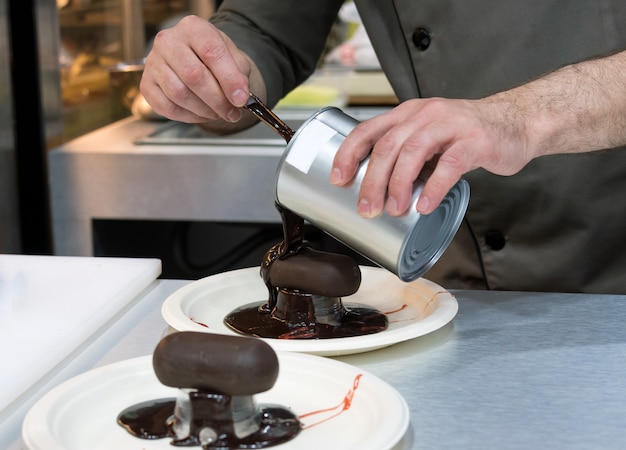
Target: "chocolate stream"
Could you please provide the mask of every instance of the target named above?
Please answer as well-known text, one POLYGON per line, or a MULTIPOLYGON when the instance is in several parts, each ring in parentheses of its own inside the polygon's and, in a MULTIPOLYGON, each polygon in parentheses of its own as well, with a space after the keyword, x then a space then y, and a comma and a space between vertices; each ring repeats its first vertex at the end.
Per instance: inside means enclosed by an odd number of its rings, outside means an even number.
POLYGON ((256 96, 250 92, 248 102, 244 107, 249 110, 259 119, 283 137, 288 144, 295 132, 256 96))

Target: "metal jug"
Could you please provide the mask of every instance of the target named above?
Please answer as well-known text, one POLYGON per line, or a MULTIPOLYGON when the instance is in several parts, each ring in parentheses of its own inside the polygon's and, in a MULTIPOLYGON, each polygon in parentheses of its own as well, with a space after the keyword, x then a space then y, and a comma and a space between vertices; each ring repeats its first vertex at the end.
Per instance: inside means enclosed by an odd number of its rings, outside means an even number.
POLYGON ((426 273, 446 249, 460 226, 469 202, 469 184, 461 179, 449 192, 435 211, 428 215, 419 214, 414 207, 424 186, 424 180, 419 179, 415 182, 411 206, 406 214, 396 217, 384 213, 379 217, 368 219, 361 217, 357 211, 357 200, 360 187, 369 159, 362 160, 352 184, 341 187, 332 185, 329 180, 332 164, 335 154, 345 137, 359 122, 334 106, 319 111, 305 121, 289 141, 279 164, 275 181, 275 194, 277 202, 367 258, 394 273, 403 281, 412 281, 426 273))

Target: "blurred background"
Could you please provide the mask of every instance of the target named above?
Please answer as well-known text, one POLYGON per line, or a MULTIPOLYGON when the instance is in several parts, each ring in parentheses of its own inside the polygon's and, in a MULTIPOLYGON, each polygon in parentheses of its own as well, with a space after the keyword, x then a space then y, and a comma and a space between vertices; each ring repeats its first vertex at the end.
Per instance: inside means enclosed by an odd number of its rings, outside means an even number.
MULTIPOLYGON (((282 229, 270 195, 252 205, 240 204, 239 209, 258 208, 269 213, 243 215, 184 212, 173 214, 156 186, 148 198, 137 197, 129 212, 119 213, 107 204, 126 201, 112 199, 112 195, 133 197, 157 175, 151 167, 165 153, 172 157, 163 170, 189 158, 189 153, 210 153, 216 144, 195 128, 172 127, 151 113, 138 91, 144 59, 158 30, 174 25, 182 16, 193 14, 207 18, 220 6, 218 0, 23 0, 18 1, 0 0, 0 253, 157 257, 163 260, 164 277, 195 278, 230 269, 258 265, 266 249, 282 239, 282 229), (168 140, 172 133, 193 137, 185 142, 168 140), (125 167, 132 167, 137 156, 137 171, 124 175, 125 167), (151 201, 158 204, 149 211, 143 206, 151 201), (140 137, 136 129, 148 130, 140 137)), ((354 113, 366 118, 380 109, 397 101, 378 66, 351 2, 346 3, 327 42, 327 52, 320 60, 319 69, 304 86, 287 95, 279 105, 287 116, 304 117, 325 105, 359 109, 354 113)), ((322 249, 352 252, 313 227, 306 236, 322 249)), ((277 156, 285 144, 269 144, 263 184, 272 181, 277 156)), ((172 202, 190 211, 197 209, 198 199, 184 192, 172 202)), ((188 181, 197 190, 217 192, 215 184, 188 181)), ((216 166, 215 155, 204 155, 208 170, 216 166)), ((243 186, 249 175, 239 171, 235 180, 243 186)), ((214 197, 212 202, 226 204, 234 197, 214 197)), ((217 146, 218 150, 227 158, 229 150, 217 146)), ((229 167, 246 165, 234 159, 229 167)), ((260 139, 253 144, 265 145, 260 139)))

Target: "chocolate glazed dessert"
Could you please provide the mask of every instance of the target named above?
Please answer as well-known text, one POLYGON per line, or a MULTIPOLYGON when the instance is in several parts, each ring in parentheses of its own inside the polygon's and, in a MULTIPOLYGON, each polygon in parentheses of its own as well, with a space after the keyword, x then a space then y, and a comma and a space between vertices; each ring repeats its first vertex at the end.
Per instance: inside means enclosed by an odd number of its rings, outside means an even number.
POLYGON ((353 259, 345 255, 314 250, 304 238, 304 220, 277 204, 283 222, 284 240, 271 248, 265 255, 261 265, 260 274, 268 290, 268 301, 245 305, 230 312, 224 319, 225 324, 237 332, 258 337, 284 339, 315 339, 349 337, 375 333, 385 330, 388 324, 387 316, 377 310, 356 304, 343 305, 342 297, 354 294, 361 284, 360 268, 353 259))
POLYGON ((179 332, 163 337, 153 354, 153 367, 159 381, 165 385, 180 388, 178 397, 151 400, 130 406, 118 414, 118 423, 134 436, 145 439, 171 438, 171 444, 175 446, 200 446, 204 449, 259 449, 287 442, 297 436, 301 430, 301 425, 297 417, 288 409, 279 405, 256 404, 254 395, 268 390, 275 384, 279 372, 278 359, 272 348, 261 340, 243 337, 191 332, 179 332))
MULTIPOLYGON (((260 274, 268 290, 268 301, 254 303, 235 309, 224 318, 224 323, 233 330, 243 334, 266 338, 289 339, 315 339, 348 337, 376 333, 386 329, 388 325, 387 317, 379 311, 359 305, 351 305, 349 309, 342 303, 342 297, 354 294, 359 288, 361 281, 361 272, 356 262, 346 255, 317 251, 304 238, 304 219, 276 203, 277 208, 282 219, 284 240, 271 248, 265 255, 261 265, 260 274)), ((262 121, 279 133, 288 143, 295 133, 254 95, 250 93, 250 99, 246 107, 262 121)))

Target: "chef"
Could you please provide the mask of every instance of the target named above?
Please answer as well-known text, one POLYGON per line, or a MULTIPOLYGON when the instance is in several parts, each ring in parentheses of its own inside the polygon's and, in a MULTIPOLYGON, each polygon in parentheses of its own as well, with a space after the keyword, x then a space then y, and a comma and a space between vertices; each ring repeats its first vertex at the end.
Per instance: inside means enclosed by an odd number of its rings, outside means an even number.
MULTIPOLYGON (((354 0, 382 67, 401 103, 388 113, 363 123, 348 136, 336 159, 328 181, 340 185, 349 181, 359 160, 373 148, 370 165, 356 206, 363 217, 376 216, 384 209, 391 214, 401 214, 407 209, 410 186, 427 159, 439 161, 417 206, 422 213, 431 212, 450 186, 461 176, 470 182, 472 194, 465 220, 452 244, 425 277, 449 288, 615 293, 626 293, 626 150, 626 111, 626 2, 615 0, 462 0, 354 0)), ((196 123, 222 131, 234 131, 250 126, 254 118, 241 112, 250 91, 272 106, 314 71, 329 31, 344 0, 297 2, 286 0, 225 0, 210 21, 190 16, 158 34, 146 62, 140 90, 157 113, 174 120, 196 123)))

